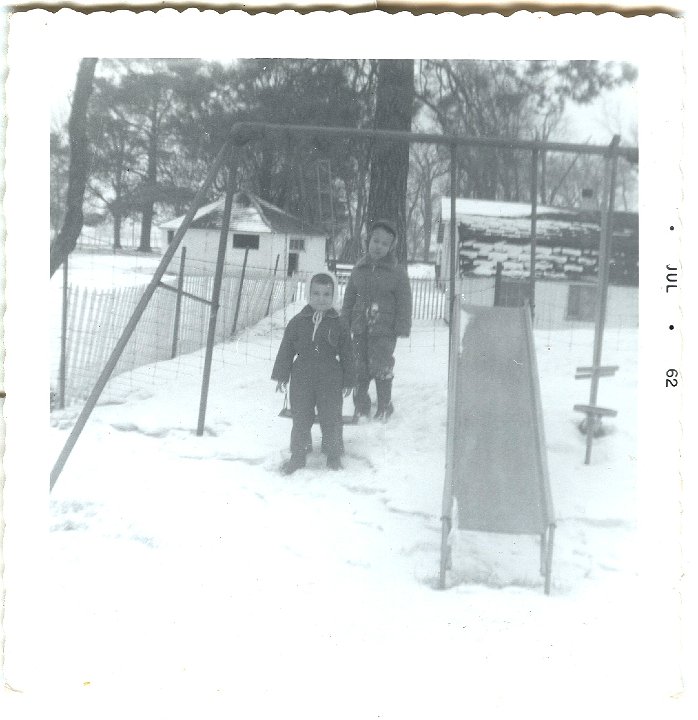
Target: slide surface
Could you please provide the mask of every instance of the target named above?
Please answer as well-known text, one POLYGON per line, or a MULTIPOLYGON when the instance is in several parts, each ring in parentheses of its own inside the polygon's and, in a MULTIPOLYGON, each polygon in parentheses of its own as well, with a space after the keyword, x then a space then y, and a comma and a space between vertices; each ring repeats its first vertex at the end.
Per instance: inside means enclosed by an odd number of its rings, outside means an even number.
POLYGON ((519 534, 541 534, 554 521, 547 471, 537 373, 528 308, 462 306, 461 342, 457 381, 453 489, 458 509, 458 525, 460 529, 519 534))

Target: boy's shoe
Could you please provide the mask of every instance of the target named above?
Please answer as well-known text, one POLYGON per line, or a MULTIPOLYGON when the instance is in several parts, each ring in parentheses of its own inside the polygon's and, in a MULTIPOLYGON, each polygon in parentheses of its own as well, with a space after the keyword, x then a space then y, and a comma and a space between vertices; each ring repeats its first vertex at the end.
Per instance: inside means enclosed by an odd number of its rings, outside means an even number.
POLYGON ((386 407, 379 407, 373 419, 379 420, 386 423, 394 411, 394 407, 391 401, 386 407))
POLYGON ((286 475, 290 475, 297 470, 306 467, 306 460, 305 455, 292 454, 290 459, 283 464, 281 470, 282 474, 286 475))
POLYGON ((353 400, 355 408, 354 413, 354 418, 363 417, 369 417, 371 409, 371 400, 368 391, 368 383, 361 383, 356 388, 353 395, 353 400))
POLYGON ((391 400, 392 383, 392 379, 376 379, 377 399, 377 411, 374 417, 378 420, 385 422, 393 414, 394 410, 391 400))
POLYGON ((338 456, 328 456, 327 461, 327 467, 328 469, 337 471, 343 469, 343 467, 338 456))

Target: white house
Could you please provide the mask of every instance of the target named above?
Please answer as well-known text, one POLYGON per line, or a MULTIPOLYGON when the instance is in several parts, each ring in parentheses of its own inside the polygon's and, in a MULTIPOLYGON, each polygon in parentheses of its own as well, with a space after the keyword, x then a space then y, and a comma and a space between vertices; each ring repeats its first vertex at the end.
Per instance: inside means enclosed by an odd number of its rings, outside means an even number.
MULTIPOLYGON (((317 272, 326 269, 326 237, 323 232, 249 192, 239 192, 234 195, 225 259, 225 270, 229 272, 241 268, 247 251, 247 270, 275 271, 288 274, 317 272)), ((179 267, 182 248, 186 247, 186 274, 213 274, 217 259, 225 197, 221 196, 217 201, 199 208, 174 257, 169 268, 173 270, 179 267)), ((164 247, 169 245, 185 217, 181 216, 159 225, 164 247)))

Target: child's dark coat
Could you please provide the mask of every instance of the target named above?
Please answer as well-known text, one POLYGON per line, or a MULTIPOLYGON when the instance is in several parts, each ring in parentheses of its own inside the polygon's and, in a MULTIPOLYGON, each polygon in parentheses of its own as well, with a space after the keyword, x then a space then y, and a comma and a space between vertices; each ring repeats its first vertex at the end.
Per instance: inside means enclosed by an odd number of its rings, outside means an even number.
POLYGON ((291 453, 304 453, 314 418, 316 406, 323 436, 323 446, 329 456, 338 456, 341 450, 342 412, 342 388, 353 387, 355 380, 353 358, 349 333, 342 323, 336 309, 326 310, 313 338, 313 308, 308 304, 287 324, 271 376, 274 381, 289 382, 290 401, 293 417, 293 427, 291 437, 291 453))
POLYGON ((398 264, 393 252, 381 259, 374 261, 368 253, 359 260, 353 270, 347 284, 341 314, 342 319, 350 328, 354 338, 354 342, 357 376, 359 382, 365 382, 372 378, 392 378, 393 358, 396 337, 408 337, 411 329, 412 309, 412 294, 409 280, 406 270, 398 264))

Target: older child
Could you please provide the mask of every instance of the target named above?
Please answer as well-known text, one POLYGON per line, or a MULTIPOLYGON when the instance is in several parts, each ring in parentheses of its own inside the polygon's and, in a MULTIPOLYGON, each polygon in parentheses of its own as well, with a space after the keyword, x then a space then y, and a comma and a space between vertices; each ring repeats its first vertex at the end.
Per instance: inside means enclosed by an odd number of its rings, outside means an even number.
POLYGON ((393 354, 397 337, 408 337, 411 329, 412 301, 410 283, 405 269, 398 265, 395 254, 396 234, 394 226, 389 221, 379 220, 374 223, 369 236, 367 252, 355 265, 346 288, 341 315, 343 322, 350 327, 357 374, 357 384, 354 395, 355 416, 369 416, 371 408, 371 400, 368 393, 371 379, 375 379, 377 399, 377 409, 375 417, 384 421, 388 419, 394 410, 391 398, 394 362, 393 354))
POLYGON ((327 455, 327 467, 333 470, 341 469, 340 456, 342 449, 342 393, 346 397, 351 393, 354 383, 354 366, 349 333, 340 321, 339 313, 333 308, 334 280, 328 273, 318 273, 311 278, 308 303, 287 325, 276 359, 271 378, 277 381, 277 391, 285 391, 290 379, 290 401, 293 420, 291 435, 291 457, 282 467, 283 474, 290 474, 305 466, 307 448, 316 408, 322 431, 323 447, 327 455))

